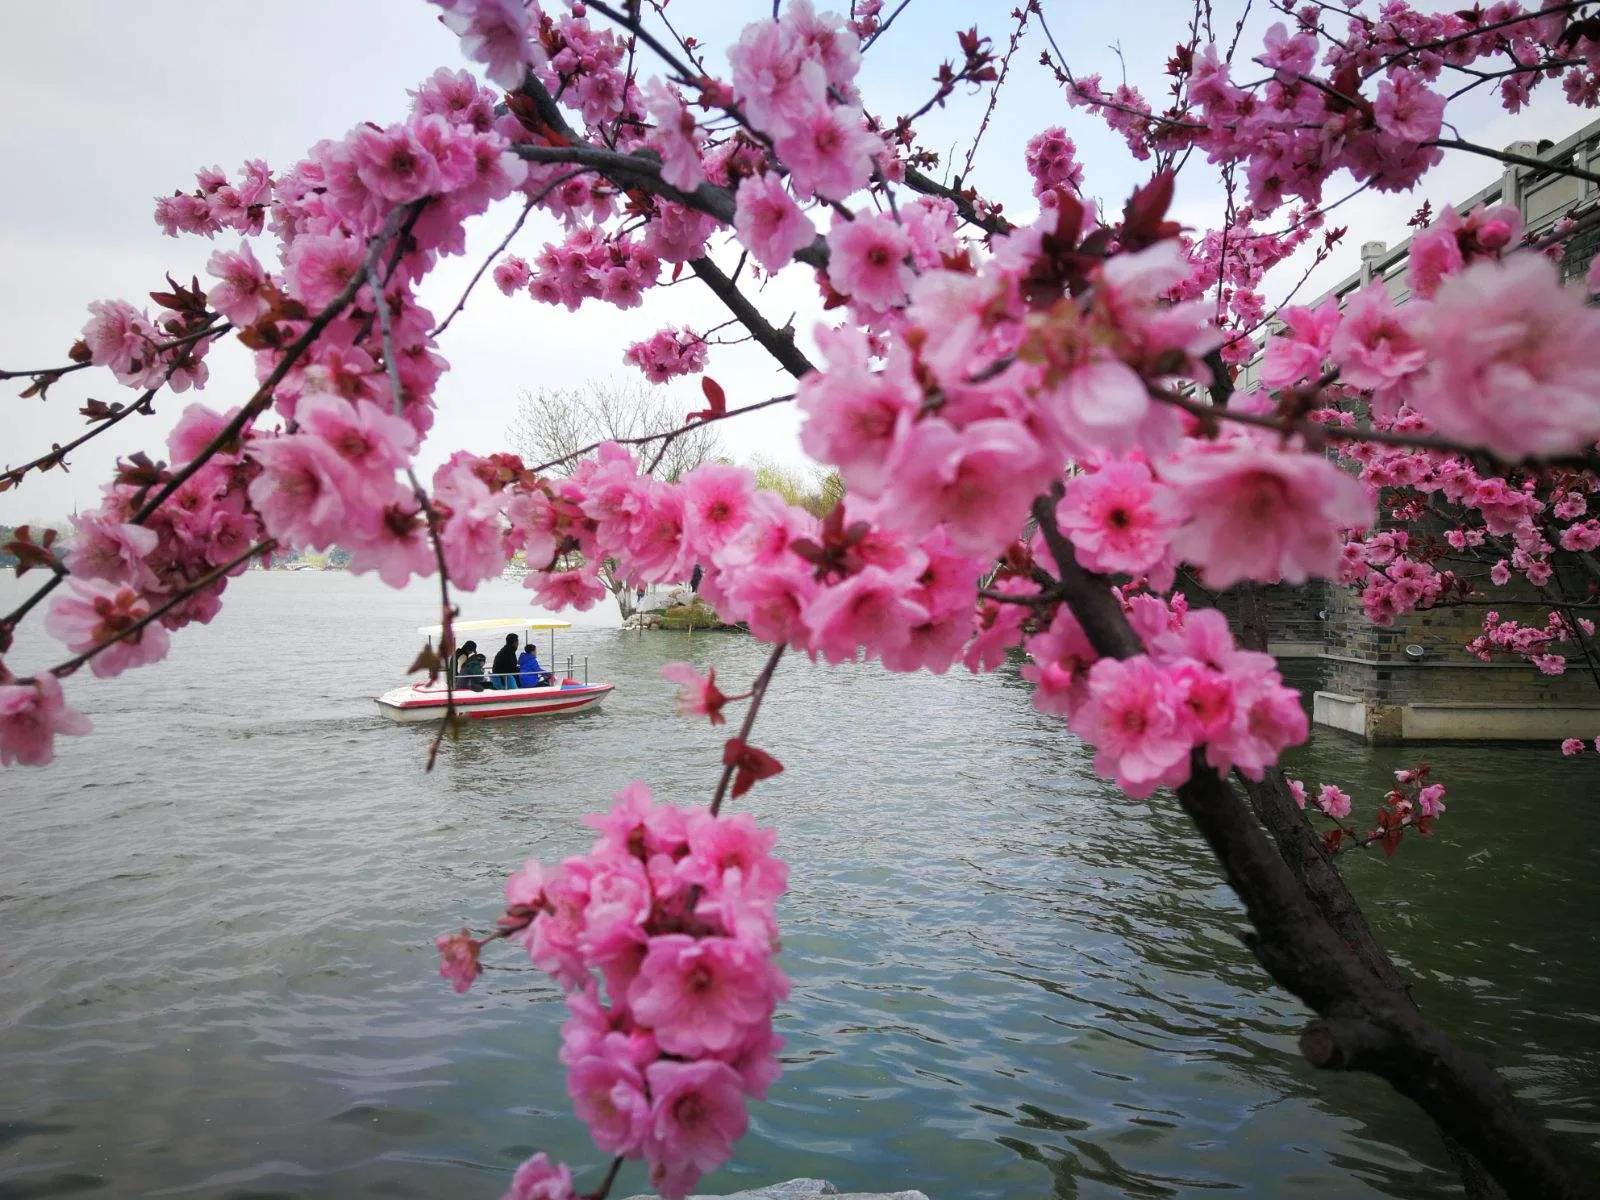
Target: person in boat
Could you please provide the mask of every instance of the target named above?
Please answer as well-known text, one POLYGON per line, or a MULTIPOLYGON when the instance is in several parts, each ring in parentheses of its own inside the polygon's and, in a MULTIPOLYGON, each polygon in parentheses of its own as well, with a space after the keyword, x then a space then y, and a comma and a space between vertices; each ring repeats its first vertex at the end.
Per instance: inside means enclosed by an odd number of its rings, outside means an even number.
POLYGON ((477 652, 477 643, 473 640, 468 640, 457 649, 454 656, 454 669, 456 674, 461 674, 467 659, 477 652))
POLYGON ((492 686, 497 689, 515 688, 519 686, 518 637, 514 632, 506 635, 506 641, 496 654, 492 666, 492 686))
POLYGON ((488 685, 484 677, 486 659, 484 655, 474 650, 466 656, 457 672, 457 676, 464 688, 474 691, 484 691, 488 685))
POLYGON ((547 680, 544 670, 538 660, 536 650, 533 644, 530 640, 525 646, 518 658, 519 686, 523 688, 532 688, 544 686, 547 680))

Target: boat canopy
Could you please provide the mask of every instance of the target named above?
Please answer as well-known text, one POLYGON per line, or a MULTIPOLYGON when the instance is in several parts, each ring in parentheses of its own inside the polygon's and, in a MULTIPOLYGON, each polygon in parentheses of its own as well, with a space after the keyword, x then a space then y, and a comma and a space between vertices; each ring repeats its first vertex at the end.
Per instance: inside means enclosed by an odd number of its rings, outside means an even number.
MULTIPOLYGON (((501 630, 554 630, 571 628, 571 622, 562 620, 538 618, 503 618, 499 619, 485 619, 451 622, 452 634, 501 630)), ((443 629, 442 625, 419 626, 416 632, 430 638, 442 637, 443 629)))

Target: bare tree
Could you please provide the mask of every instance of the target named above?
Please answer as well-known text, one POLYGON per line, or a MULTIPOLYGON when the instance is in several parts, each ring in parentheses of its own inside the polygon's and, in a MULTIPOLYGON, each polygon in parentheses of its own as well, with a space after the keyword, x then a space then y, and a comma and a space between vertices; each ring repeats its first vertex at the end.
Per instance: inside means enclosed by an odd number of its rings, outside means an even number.
MULTIPOLYGON (((552 470, 569 475, 584 458, 576 452, 609 439, 619 441, 666 432, 684 426, 689 403, 635 379, 607 378, 566 389, 544 388, 520 391, 518 405, 506 432, 509 443, 530 467, 566 459, 552 470)), ((668 442, 652 473, 668 483, 702 463, 720 457, 723 448, 716 428, 698 424, 668 442)), ((624 621, 634 613, 634 594, 617 576, 610 560, 601 565, 600 577, 615 598, 624 621)), ((641 460, 646 467, 652 464, 657 447, 651 446, 641 460)))

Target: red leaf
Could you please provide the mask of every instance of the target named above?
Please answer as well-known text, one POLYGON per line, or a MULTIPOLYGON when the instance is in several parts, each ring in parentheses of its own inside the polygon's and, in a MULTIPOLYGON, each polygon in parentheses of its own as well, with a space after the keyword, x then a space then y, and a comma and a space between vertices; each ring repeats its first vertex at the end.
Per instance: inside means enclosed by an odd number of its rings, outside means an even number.
POLYGON ((701 381, 702 390, 712 410, 718 414, 725 413, 727 408, 725 392, 721 386, 709 376, 704 376, 701 381))
POLYGON ((766 752, 750 745, 735 737, 725 743, 724 764, 735 768, 731 795, 736 798, 748 792, 755 783, 780 773, 783 769, 781 762, 766 752))

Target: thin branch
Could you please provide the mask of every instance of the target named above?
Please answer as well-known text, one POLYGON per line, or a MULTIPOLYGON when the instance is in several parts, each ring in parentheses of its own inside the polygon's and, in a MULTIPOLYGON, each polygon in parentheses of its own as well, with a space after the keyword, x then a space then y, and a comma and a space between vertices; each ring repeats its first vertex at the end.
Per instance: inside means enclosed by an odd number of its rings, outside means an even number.
MULTIPOLYGON (((250 558, 269 552, 276 544, 274 539, 269 538, 252 546, 220 566, 214 568, 174 593, 162 604, 155 608, 113 637, 95 645, 76 656, 49 669, 49 673, 59 678, 67 677, 106 649, 130 638, 191 596, 227 574, 250 558)), ((17 681, 23 683, 33 682, 33 676, 17 681)))
POLYGON ((271 372, 235 417, 183 468, 134 514, 130 523, 142 524, 173 494, 217 453, 235 441, 249 424, 270 404, 275 388, 333 320, 348 306, 367 279, 384 245, 393 237, 410 214, 418 213, 427 200, 394 209, 380 231, 369 242, 363 271, 352 273, 344 288, 312 319, 303 333, 289 346, 271 372))
MULTIPOLYGON (((763 668, 752 685, 749 704, 737 736, 738 741, 747 742, 764 697, 778 664, 786 649, 786 643, 779 642, 772 650, 763 668)), ((708 810, 711 816, 717 816, 724 801, 726 792, 736 769, 734 764, 726 762, 715 793, 708 810)))
MULTIPOLYGON (((541 474, 555 469, 595 451, 604 445, 613 443, 619 445, 643 445, 663 439, 670 441, 718 421, 730 419, 747 413, 794 400, 794 393, 789 393, 728 410, 724 413, 704 418, 694 424, 685 425, 671 430, 636 437, 608 438, 588 444, 561 457, 532 468, 532 473, 541 474)), ((658 454, 648 475, 662 456, 658 454)))
POLYGON ((1572 166, 1504 150, 1497 150, 1457 138, 1438 138, 1421 144, 1428 146, 1457 149, 1515 165, 1528 167, 1542 172, 1575 178, 1600 185, 1600 174, 1572 166))
MULTIPOLYGON (((153 356, 158 356, 166 352, 203 339, 208 336, 220 335, 229 331, 234 327, 225 321, 221 326, 210 325, 166 342, 150 344, 149 353, 153 356)), ((49 376, 53 382, 61 376, 97 365, 90 361, 60 367, 32 370, 0 370, 0 381, 9 380, 15 378, 49 376)))
POLYGON ((702 256, 691 260, 690 265, 694 272, 749 331, 756 341, 773 356, 784 369, 797 379, 813 371, 813 365, 795 343, 792 330, 778 330, 767 320, 709 257, 702 256))
POLYGON ((483 276, 506 249, 521 229, 538 201, 556 186, 584 172, 581 168, 562 175, 541 193, 540 197, 529 199, 508 233, 483 261, 464 290, 456 304, 443 320, 431 331, 430 336, 437 338, 448 328, 456 316, 463 311, 471 294, 483 276))
MULTIPOLYGON (((454 613, 449 594, 448 577, 439 529, 438 514, 412 467, 407 465, 406 474, 424 517, 438 568, 441 594, 441 649, 447 656, 453 652, 452 620, 454 613)), ((368 281, 373 290, 386 372, 390 383, 394 416, 403 418, 403 392, 393 340, 389 308, 377 270, 375 260, 369 257, 366 267, 368 281)), ((453 728, 456 718, 453 669, 445 670, 446 686, 446 710, 427 757, 425 771, 431 771, 447 730, 453 728)))

